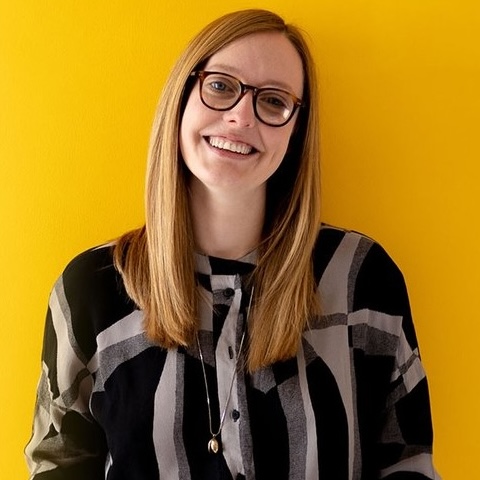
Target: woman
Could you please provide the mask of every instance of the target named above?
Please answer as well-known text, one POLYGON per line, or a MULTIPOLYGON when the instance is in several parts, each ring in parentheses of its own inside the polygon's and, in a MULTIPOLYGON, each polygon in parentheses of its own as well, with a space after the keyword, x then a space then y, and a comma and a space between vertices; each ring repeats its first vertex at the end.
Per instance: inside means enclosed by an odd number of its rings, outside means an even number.
POLYGON ((256 9, 228 14, 209 25, 194 38, 176 64, 165 87, 154 124, 148 166, 145 228, 128 233, 113 243, 84 252, 70 263, 52 291, 46 323, 42 377, 39 388, 33 437, 26 449, 33 479, 314 479, 435 478, 431 457, 432 433, 427 384, 420 360, 403 277, 381 246, 363 235, 320 224, 318 118, 315 67, 301 33, 274 14, 256 9))

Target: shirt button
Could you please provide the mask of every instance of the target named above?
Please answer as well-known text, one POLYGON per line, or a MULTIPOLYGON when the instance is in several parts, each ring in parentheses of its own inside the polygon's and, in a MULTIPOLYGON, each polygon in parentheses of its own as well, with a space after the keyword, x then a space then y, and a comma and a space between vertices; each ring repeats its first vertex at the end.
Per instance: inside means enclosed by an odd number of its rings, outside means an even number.
POLYGON ((235 423, 240 417, 240 412, 238 410, 234 409, 231 414, 232 418, 234 421, 235 423))
POLYGON ((226 298, 230 298, 234 296, 235 294, 235 293, 234 289, 230 288, 226 288, 223 292, 224 297, 226 298))

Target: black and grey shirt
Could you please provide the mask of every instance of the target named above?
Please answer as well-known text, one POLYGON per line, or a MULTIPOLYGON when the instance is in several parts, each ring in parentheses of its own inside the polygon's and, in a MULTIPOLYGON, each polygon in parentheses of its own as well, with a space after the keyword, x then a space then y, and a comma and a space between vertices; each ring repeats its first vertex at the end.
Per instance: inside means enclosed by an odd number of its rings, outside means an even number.
POLYGON ((211 402, 212 430, 217 431, 221 412, 227 411, 220 437, 220 453, 210 454, 206 446, 211 437, 204 375, 197 345, 167 351, 151 343, 145 338, 142 313, 127 296, 121 277, 113 266, 111 246, 104 246, 82 253, 69 264, 52 290, 46 322, 41 379, 39 384, 33 436, 26 450, 32 480, 202 480, 206 479, 311 480, 437 479, 432 463, 432 430, 427 382, 421 363, 404 281, 398 268, 378 244, 359 233, 323 226, 312 258, 323 312, 305 332, 296 357, 248 375, 240 371, 234 378, 230 400, 225 408, 246 317, 249 296, 244 279, 255 266, 255 253, 236 261, 196 255, 198 283, 205 301, 200 310, 200 339, 211 402))

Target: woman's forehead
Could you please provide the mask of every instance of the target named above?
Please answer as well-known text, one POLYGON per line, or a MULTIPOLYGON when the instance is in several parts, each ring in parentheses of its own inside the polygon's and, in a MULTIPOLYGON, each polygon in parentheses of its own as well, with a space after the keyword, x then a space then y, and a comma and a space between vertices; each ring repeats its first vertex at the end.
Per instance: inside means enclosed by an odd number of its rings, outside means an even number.
POLYGON ((230 43, 212 55, 206 63, 205 69, 224 72, 235 76, 244 82, 257 86, 271 86, 289 90, 301 97, 303 84, 303 66, 301 57, 292 43, 282 32, 263 32, 248 35, 230 43))

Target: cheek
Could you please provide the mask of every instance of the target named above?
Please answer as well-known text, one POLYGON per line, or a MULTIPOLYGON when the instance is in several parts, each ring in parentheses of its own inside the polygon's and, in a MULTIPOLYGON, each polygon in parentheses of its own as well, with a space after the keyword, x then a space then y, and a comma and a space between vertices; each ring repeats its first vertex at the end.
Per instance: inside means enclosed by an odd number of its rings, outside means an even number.
POLYGON ((287 131, 279 131, 277 135, 272 140, 272 144, 276 144, 275 152, 275 156, 281 161, 287 152, 290 141, 292 134, 293 129, 289 126, 287 131))
POLYGON ((192 100, 192 94, 186 104, 180 123, 179 134, 179 138, 180 150, 184 159, 188 151, 190 147, 191 149, 194 136, 196 130, 195 119, 199 117, 195 113, 195 106, 192 100))
POLYGON ((184 154, 184 150, 186 147, 186 143, 187 131, 189 130, 188 126, 188 122, 187 118, 184 113, 181 120, 180 124, 179 135, 179 143, 182 156, 186 156, 184 154))

